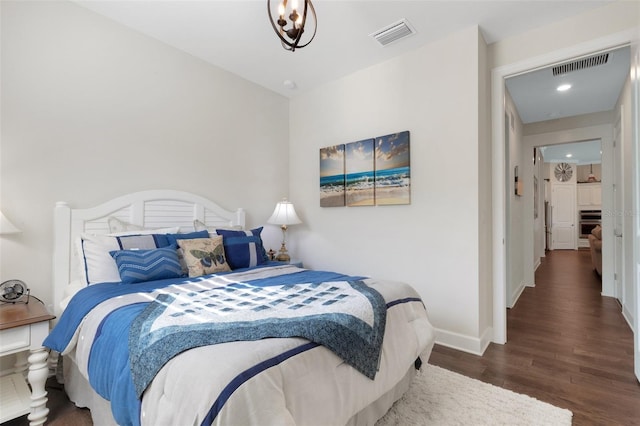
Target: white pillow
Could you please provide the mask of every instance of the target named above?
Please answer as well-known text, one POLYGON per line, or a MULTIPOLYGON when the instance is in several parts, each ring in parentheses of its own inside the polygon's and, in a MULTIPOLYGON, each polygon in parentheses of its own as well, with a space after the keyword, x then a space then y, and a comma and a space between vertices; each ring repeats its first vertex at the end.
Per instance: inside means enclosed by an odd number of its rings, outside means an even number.
POLYGON ((108 225, 110 233, 115 233, 135 231, 141 231, 146 230, 144 227, 126 222, 116 217, 111 216, 107 220, 108 225))
POLYGON ((81 289, 86 285, 80 280, 75 280, 70 283, 66 286, 64 293, 64 298, 60 301, 59 306, 63 312, 65 310, 72 297, 81 289))
POLYGON ((198 231, 207 230, 214 238, 217 234, 215 229, 232 230, 243 230, 242 226, 237 225, 226 227, 217 228, 213 226, 210 227, 198 219, 194 219, 193 223, 194 231, 198 231))
POLYGON ((110 256, 109 252, 114 250, 131 249, 151 249, 158 248, 151 234, 159 234, 178 233, 179 227, 165 228, 151 230, 146 230, 132 231, 114 234, 100 235, 83 233, 80 238, 77 246, 80 260, 81 274, 86 285, 104 282, 120 282, 120 277, 115 260, 110 256))

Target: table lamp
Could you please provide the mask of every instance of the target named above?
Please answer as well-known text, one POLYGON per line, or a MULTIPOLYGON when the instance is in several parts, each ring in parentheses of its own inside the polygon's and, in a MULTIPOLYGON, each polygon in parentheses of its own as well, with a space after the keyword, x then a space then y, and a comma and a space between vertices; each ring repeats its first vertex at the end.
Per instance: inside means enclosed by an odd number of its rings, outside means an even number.
POLYGON ((277 261, 288 262, 290 261, 290 257, 287 251, 285 243, 286 237, 286 230, 289 225, 300 224, 301 222, 295 211, 293 204, 285 199, 277 203, 273 213, 267 222, 270 224, 280 225, 283 233, 283 238, 281 247, 276 258, 277 261))

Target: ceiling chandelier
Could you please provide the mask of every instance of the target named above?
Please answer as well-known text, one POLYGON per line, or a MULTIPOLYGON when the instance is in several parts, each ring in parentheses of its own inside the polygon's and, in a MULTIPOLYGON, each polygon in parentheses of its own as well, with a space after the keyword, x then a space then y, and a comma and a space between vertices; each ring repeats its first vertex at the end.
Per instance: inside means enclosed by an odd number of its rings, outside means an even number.
POLYGON ((280 39, 283 48, 292 52, 296 49, 305 47, 312 41, 315 36, 317 28, 317 20, 315 10, 311 0, 303 0, 304 6, 301 12, 298 6, 298 0, 281 0, 278 6, 278 19, 274 20, 272 12, 271 0, 267 0, 268 13, 272 27, 280 39), (313 32, 309 40, 302 45, 301 42, 308 16, 313 18, 313 32), (291 25, 287 30, 287 25, 291 25))

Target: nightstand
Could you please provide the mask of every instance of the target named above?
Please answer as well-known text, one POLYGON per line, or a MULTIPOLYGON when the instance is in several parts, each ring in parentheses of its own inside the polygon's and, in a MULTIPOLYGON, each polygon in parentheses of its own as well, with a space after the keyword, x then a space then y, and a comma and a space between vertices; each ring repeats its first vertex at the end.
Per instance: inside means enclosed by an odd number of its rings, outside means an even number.
POLYGON ((297 259, 292 259, 287 263, 294 266, 295 266, 299 268, 303 268, 303 263, 301 260, 297 259))
POLYGON ((49 352, 41 344, 49 332, 49 321, 56 317, 49 314, 43 304, 35 298, 31 297, 28 304, 21 303, 0 305, 0 357, 12 354, 16 354, 17 359, 14 373, 0 378, 0 423, 27 414, 31 426, 41 425, 45 423, 49 411, 46 407, 47 397, 45 385, 49 372, 47 361, 49 352), (26 377, 31 387, 31 391, 24 380, 27 371, 26 377), (30 352, 27 360, 26 350, 30 352))

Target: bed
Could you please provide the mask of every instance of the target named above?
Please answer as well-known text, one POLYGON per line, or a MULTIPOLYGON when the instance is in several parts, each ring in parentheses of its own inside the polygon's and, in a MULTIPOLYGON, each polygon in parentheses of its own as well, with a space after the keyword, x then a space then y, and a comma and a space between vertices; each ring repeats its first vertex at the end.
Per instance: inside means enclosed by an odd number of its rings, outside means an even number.
POLYGON ((405 393, 421 363, 427 361, 434 343, 434 331, 418 293, 407 284, 327 271, 314 271, 267 260, 260 236, 261 228, 245 229, 244 210, 230 211, 198 195, 174 190, 155 190, 129 194, 89 209, 73 209, 65 203, 57 203, 54 215, 54 300, 59 319, 44 345, 61 354, 61 375, 69 398, 79 407, 89 407, 95 425, 198 425, 202 424, 231 425, 373 425, 405 393))

